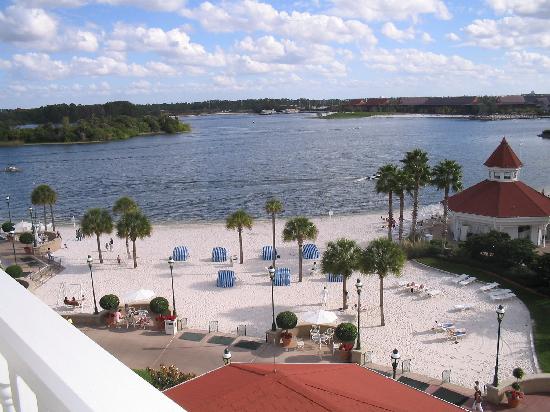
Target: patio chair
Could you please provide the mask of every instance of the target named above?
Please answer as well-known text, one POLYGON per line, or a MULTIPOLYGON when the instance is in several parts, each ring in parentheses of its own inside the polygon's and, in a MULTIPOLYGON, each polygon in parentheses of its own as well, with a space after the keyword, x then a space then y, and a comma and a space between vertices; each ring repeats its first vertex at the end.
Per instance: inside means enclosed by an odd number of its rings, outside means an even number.
POLYGON ((460 282, 458 282, 459 285, 464 286, 468 285, 472 283, 478 279, 475 277, 470 277, 460 282))
POLYGON ((304 349, 305 344, 302 338, 297 338, 296 343, 297 347, 296 345, 297 350, 301 350, 300 351, 304 349))
POLYGON ((491 300, 495 301, 499 301, 506 300, 517 296, 513 293, 507 293, 505 294, 493 295, 491 296, 491 300))
POLYGON ((330 343, 333 339, 335 331, 334 328, 327 328, 327 329, 324 333, 324 334, 327 338, 327 341, 330 343))
POLYGON ((450 383, 451 371, 452 370, 444 370, 442 373, 442 383, 450 383))
POLYGON ((464 303, 462 304, 458 304, 453 306, 453 309, 456 311, 463 311, 472 309, 476 306, 473 304, 468 303, 464 303))
POLYGON ((458 283, 463 281, 469 278, 469 275, 463 274, 457 277, 451 278, 451 282, 459 284, 458 283))
POLYGON ((209 321, 208 327, 209 329, 209 333, 216 332, 218 332, 218 321, 209 321))
POLYGON ((448 338, 449 340, 453 340, 456 345, 458 343, 458 339, 463 337, 466 336, 466 330, 464 329, 450 329, 446 332, 448 333, 448 338))
POLYGON ((431 329, 434 330, 442 332, 446 331, 451 328, 454 328, 455 326, 456 325, 452 322, 441 322, 436 321, 435 324, 435 326, 431 329))
POLYGON ((483 292, 485 292, 493 289, 499 286, 499 284, 500 283, 494 282, 481 287, 479 290, 483 292))
POLYGON ((442 294, 441 290, 440 290, 434 289, 436 290, 426 290, 426 294, 430 297, 434 297, 442 294))
POLYGON ((312 325, 311 329, 310 330, 310 339, 313 340, 313 336, 315 335, 319 335, 320 333, 320 326, 318 325, 312 325))
POLYGON ((488 293, 489 296, 503 295, 508 293, 512 293, 512 290, 508 289, 497 289, 488 293))
POLYGON ((237 336, 246 336, 246 325, 238 325, 237 328, 237 336))
POLYGON ((409 372, 410 372, 411 359, 405 359, 407 360, 403 360, 401 364, 402 372, 402 373, 409 372))

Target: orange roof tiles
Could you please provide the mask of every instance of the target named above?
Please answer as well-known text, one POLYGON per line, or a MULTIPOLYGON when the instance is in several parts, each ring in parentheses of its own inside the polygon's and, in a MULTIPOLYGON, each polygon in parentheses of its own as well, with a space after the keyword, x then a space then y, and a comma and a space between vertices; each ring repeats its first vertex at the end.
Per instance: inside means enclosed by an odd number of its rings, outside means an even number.
POLYGON ((313 411, 373 411, 418 412, 431 411, 450 412, 462 409, 354 364, 232 364, 165 391, 166 395, 183 407, 192 412, 256 411, 260 412, 275 411, 294 411, 298 412, 313 411))
POLYGON ((484 165, 488 167, 513 168, 518 168, 522 166, 522 162, 520 160, 514 152, 504 137, 500 144, 486 161, 484 165))

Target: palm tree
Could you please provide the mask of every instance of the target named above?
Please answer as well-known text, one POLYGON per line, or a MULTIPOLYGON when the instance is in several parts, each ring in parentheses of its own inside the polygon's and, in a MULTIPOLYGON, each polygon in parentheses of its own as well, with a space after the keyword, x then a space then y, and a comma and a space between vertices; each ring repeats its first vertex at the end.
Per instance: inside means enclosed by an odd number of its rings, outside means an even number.
POLYGON ((272 237, 273 249, 273 253, 272 257, 273 262, 272 264, 275 269, 276 263, 276 253, 275 249, 276 233, 275 220, 276 214, 283 212, 283 206, 282 202, 275 198, 271 198, 266 202, 265 207, 266 212, 271 215, 272 223, 272 231, 273 239, 272 237))
POLYGON ((132 254, 135 269, 137 266, 136 239, 143 239, 150 236, 152 231, 152 227, 147 217, 139 210, 132 210, 122 215, 117 224, 117 237, 124 238, 128 237, 132 241, 133 249, 132 254))
POLYGON ((108 234, 112 232, 113 226, 112 218, 107 210, 98 208, 92 208, 86 212, 81 221, 81 229, 84 236, 91 236, 95 234, 96 236, 100 263, 103 263, 100 241, 100 237, 102 233, 108 234))
POLYGON ((445 245, 447 241, 448 227, 447 228, 448 210, 448 199, 450 190, 456 192, 462 190, 462 166, 455 161, 446 159, 438 163, 432 170, 432 184, 436 186, 440 190, 444 190, 444 220, 443 243, 445 245))
POLYGON ((302 274, 303 258, 302 249, 304 240, 315 240, 318 234, 318 230, 314 223, 305 217, 295 217, 286 222, 283 232, 283 241, 286 242, 297 241, 299 249, 299 281, 302 282, 302 274))
MULTIPOLYGON (((125 196, 118 199, 115 203, 113 207, 113 213, 123 215, 130 212, 139 210, 137 203, 129 197, 125 196)), ((129 235, 125 235, 125 240, 127 252, 128 257, 130 257, 129 246, 129 235)))
POLYGON ((416 241, 416 228, 418 213, 418 201, 420 188, 426 186, 430 181, 431 177, 430 168, 428 164, 428 154, 424 151, 420 149, 415 149, 415 150, 407 152, 405 158, 400 161, 404 164, 403 168, 407 174, 411 177, 413 184, 413 206, 411 228, 411 238, 413 242, 416 241))
POLYGON ((354 271, 358 270, 360 267, 362 256, 362 250, 355 241, 343 238, 341 238, 334 242, 330 242, 327 244, 327 248, 323 254, 321 262, 321 268, 323 273, 341 274, 343 277, 343 308, 344 310, 348 308, 347 297, 347 280, 350 278, 354 271))
POLYGON ((396 174, 395 179, 395 183, 394 190, 395 194, 399 196, 399 232, 398 237, 400 244, 403 239, 403 226, 404 216, 405 194, 410 192, 412 189, 412 183, 410 177, 403 169, 399 169, 396 174))
POLYGON ((375 190, 379 193, 383 193, 388 195, 388 239, 392 239, 392 226, 394 221, 393 216, 393 194, 395 189, 396 181, 396 176, 398 172, 398 167, 392 164, 388 164, 383 166, 378 169, 379 178, 376 182, 375 190))
POLYGON ((240 257, 240 264, 244 263, 243 262, 243 255, 242 236, 242 232, 244 228, 251 229, 253 224, 253 219, 244 209, 240 209, 235 212, 226 218, 226 229, 231 230, 236 229, 238 233, 239 237, 240 257))
POLYGON ((383 305, 383 281, 386 276, 391 273, 396 276, 400 276, 406 259, 406 257, 401 247, 388 239, 381 238, 371 242, 364 252, 363 259, 361 263, 361 272, 368 274, 378 274, 380 282, 380 304, 381 326, 385 325, 383 305))
POLYGON ((31 196, 31 201, 33 205, 43 205, 44 220, 45 230, 47 229, 47 224, 46 205, 50 205, 50 210, 52 222, 52 227, 55 232, 55 225, 53 211, 53 204, 55 204, 57 200, 57 194, 49 185, 43 184, 38 186, 32 191, 31 196))

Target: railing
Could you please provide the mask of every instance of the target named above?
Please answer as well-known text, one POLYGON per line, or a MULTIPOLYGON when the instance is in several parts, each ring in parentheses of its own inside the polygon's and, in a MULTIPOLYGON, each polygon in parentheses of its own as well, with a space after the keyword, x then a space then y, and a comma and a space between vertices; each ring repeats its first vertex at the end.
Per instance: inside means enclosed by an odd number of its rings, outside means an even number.
POLYGON ((0 269, 0 409, 4 412, 55 412, 76 411, 83 412, 116 410, 121 411, 183 411, 179 406, 153 387, 48 307, 0 269))

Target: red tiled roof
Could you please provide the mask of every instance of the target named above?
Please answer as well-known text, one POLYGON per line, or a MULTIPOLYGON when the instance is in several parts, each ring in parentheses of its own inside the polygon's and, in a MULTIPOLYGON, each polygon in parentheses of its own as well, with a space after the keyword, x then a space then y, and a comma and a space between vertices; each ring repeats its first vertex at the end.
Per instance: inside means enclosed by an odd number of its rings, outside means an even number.
POLYGON ((387 105, 388 104, 390 99, 386 98, 368 98, 366 104, 366 105, 371 106, 387 105))
POLYGON ((518 168, 522 166, 522 162, 520 160, 514 152, 504 137, 500 144, 486 161, 484 165, 488 167, 513 168, 518 168))
POLYGON ((509 95, 507 96, 501 96, 497 98, 497 104, 502 105, 522 105, 526 103, 524 96, 520 95, 509 95))
POLYGON ((458 411, 462 409, 452 405, 354 364, 263 364, 232 364, 163 392, 181 406, 192 412, 257 411, 370 411, 420 412, 429 411, 458 411))
POLYGON ((550 199, 527 185, 519 181, 509 182, 501 182, 485 180, 450 197, 448 201, 449 209, 453 211, 484 216, 503 218, 520 217, 545 217, 550 216, 550 199))

